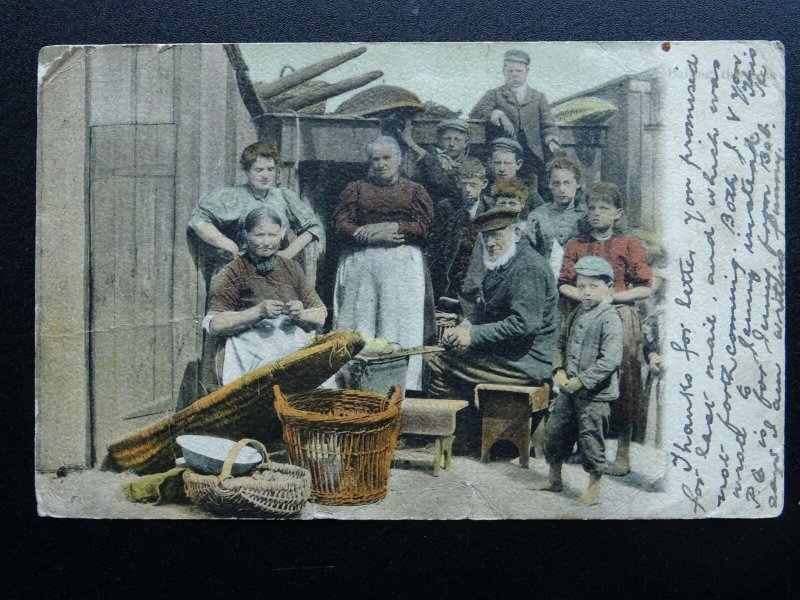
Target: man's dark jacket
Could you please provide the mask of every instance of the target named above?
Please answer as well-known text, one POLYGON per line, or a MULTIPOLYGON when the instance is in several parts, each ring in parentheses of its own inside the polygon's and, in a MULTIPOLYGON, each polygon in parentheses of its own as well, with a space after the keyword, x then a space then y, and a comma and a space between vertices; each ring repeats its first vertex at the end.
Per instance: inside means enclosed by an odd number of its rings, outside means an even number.
POLYGON ((472 324, 471 343, 467 351, 486 353, 529 375, 533 379, 542 380, 551 378, 553 360, 558 340, 558 294, 555 278, 547 261, 532 249, 527 241, 523 240, 517 243, 517 252, 505 265, 487 272, 480 287, 464 292, 473 294, 469 304, 469 313, 464 315, 472 324))

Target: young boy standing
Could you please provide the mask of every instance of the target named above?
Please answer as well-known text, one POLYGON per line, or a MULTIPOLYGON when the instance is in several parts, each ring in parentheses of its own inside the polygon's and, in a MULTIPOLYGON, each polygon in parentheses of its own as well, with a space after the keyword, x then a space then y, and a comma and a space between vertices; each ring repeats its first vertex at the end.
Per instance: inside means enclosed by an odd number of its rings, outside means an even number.
POLYGON ((618 446, 616 458, 606 472, 613 475, 623 476, 630 472, 629 451, 633 424, 637 418, 642 398, 641 362, 642 358, 642 334, 640 318, 634 302, 648 298, 651 294, 653 275, 646 259, 646 248, 638 238, 617 233, 616 227, 623 214, 621 196, 617 185, 601 182, 593 185, 589 190, 587 204, 587 219, 591 232, 573 238, 567 242, 558 279, 559 291, 563 297, 576 302, 582 302, 582 295, 576 286, 577 280, 576 263, 582 258, 588 256, 598 256, 607 260, 613 268, 614 282, 611 301, 623 324, 623 356, 620 371, 619 399, 616 403, 612 423, 617 423, 618 437, 618 446))
POLYGON ((613 293, 614 272, 609 262, 597 256, 586 256, 577 261, 574 268, 577 275, 576 288, 580 301, 578 308, 572 312, 562 333, 554 360, 553 383, 560 388, 560 393, 551 406, 551 412, 545 427, 544 450, 549 469, 548 481, 528 486, 534 490, 560 492, 563 488, 561 472, 563 463, 570 455, 576 440, 582 454, 584 470, 590 474, 589 485, 577 504, 588 506, 599 503, 598 493, 605 464, 605 436, 609 423, 610 403, 618 397, 618 372, 622 357, 622 322, 610 303, 613 293))

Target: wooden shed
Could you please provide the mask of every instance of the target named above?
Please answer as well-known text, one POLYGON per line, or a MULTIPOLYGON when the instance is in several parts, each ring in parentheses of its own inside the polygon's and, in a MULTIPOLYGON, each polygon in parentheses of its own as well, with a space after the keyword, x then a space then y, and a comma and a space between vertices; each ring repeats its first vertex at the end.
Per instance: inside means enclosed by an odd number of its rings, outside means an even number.
MULTIPOLYGON (((592 182, 601 180, 615 183, 619 186, 626 204, 625 211, 628 225, 635 233, 654 245, 659 244, 660 222, 658 211, 658 186, 659 169, 663 155, 659 142, 659 134, 663 127, 661 106, 663 90, 657 72, 653 70, 612 80, 599 86, 555 102, 552 107, 557 110, 559 106, 578 98, 595 98, 608 102, 617 107, 617 113, 606 121, 600 161, 589 172, 588 181, 592 182)), ((588 167, 587 161, 582 160, 583 167, 588 167)))

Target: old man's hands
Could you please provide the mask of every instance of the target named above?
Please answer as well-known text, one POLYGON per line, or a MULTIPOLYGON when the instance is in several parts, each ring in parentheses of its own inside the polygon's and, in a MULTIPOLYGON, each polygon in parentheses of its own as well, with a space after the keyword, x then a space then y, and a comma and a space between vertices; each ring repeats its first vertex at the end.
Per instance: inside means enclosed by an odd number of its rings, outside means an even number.
POLYGON ((465 349, 471 344, 471 332, 470 327, 464 325, 460 325, 446 330, 445 331, 442 338, 442 342, 444 346, 450 349, 465 349))

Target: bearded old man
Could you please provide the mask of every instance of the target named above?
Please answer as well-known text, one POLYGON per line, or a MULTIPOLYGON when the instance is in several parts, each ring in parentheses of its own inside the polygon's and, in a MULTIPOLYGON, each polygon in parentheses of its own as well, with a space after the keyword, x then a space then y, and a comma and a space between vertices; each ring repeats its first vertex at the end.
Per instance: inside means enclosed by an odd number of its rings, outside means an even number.
POLYGON ((523 235, 518 223, 518 212, 508 208, 494 208, 477 216, 475 221, 483 251, 479 259, 484 263, 485 273, 479 286, 465 290, 464 321, 444 334, 443 343, 449 350, 430 360, 429 394, 436 397, 472 398, 473 387, 479 383, 491 383, 532 386, 541 385, 551 379, 553 358, 558 337, 557 289, 554 276, 546 260, 533 250, 523 235))

